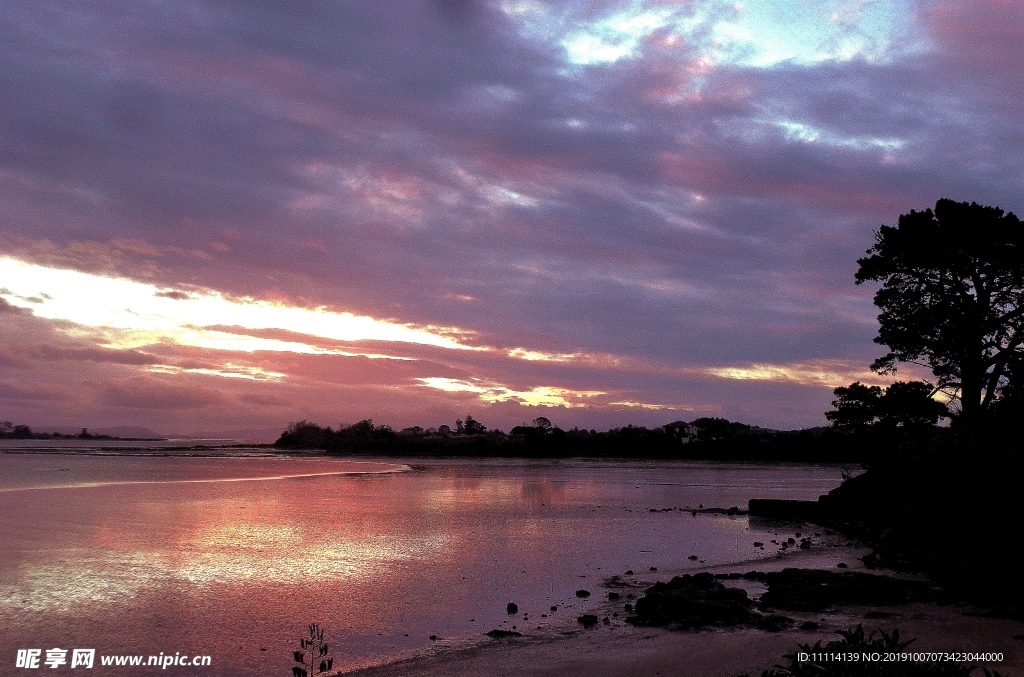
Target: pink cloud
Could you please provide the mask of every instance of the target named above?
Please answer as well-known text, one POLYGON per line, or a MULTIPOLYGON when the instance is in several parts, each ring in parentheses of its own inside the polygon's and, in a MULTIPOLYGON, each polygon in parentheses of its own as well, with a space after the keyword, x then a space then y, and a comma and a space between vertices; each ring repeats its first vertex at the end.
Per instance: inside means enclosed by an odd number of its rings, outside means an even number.
POLYGON ((227 399, 222 390, 190 383, 187 376, 170 379, 153 376, 138 376, 97 385, 98 396, 104 404, 128 410, 147 409, 169 412, 199 409, 227 403, 227 399))
POLYGON ((967 2, 956 0, 946 0, 924 14, 934 39, 947 54, 978 73, 999 78, 1018 89, 1021 82, 1021 65, 1024 61, 1024 43, 1021 39, 1021 31, 1024 26, 1024 4, 1016 0, 982 0, 967 2))

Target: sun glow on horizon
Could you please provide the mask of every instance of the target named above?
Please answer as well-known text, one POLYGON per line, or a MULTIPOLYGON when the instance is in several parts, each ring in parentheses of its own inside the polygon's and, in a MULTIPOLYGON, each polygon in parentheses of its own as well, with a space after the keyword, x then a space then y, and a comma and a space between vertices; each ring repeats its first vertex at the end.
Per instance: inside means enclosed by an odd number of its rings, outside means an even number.
POLYGON ((415 378, 423 386, 449 392, 464 392, 476 394, 482 401, 492 403, 514 401, 527 406, 536 406, 574 408, 584 407, 592 404, 586 400, 606 394, 602 391, 581 391, 557 387, 537 386, 528 391, 519 391, 497 384, 492 384, 440 377, 415 378))
POLYGON ((286 341, 215 330, 211 327, 235 327, 245 330, 287 330, 313 337, 343 342, 376 341, 424 345, 454 350, 480 350, 460 342, 458 337, 466 332, 456 328, 420 327, 330 310, 326 307, 305 308, 251 298, 234 299, 216 290, 184 293, 125 278, 108 277, 66 269, 51 268, 6 257, 0 257, 0 298, 41 318, 64 321, 77 326, 102 330, 109 347, 123 348, 162 342, 221 350, 345 354, 380 358, 388 355, 352 353, 295 341, 286 341))
POLYGON ((720 367, 711 367, 701 370, 706 374, 720 378, 735 380, 747 380, 797 383, 802 385, 823 386, 831 388, 845 385, 858 380, 867 384, 888 385, 888 381, 871 372, 858 362, 832 361, 821 361, 806 363, 778 364, 755 363, 742 366, 720 367))

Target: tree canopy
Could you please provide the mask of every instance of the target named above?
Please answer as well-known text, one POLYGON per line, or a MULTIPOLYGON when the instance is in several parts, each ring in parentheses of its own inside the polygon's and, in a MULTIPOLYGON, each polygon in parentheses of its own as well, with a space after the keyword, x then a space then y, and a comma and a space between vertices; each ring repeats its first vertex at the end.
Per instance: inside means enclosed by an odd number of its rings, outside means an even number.
POLYGON ((926 383, 919 381, 906 382, 897 382, 885 389, 878 386, 869 386, 857 382, 845 387, 838 387, 833 392, 837 398, 831 402, 835 410, 825 413, 826 418, 838 429, 853 432, 862 431, 875 426, 883 428, 918 428, 936 425, 940 419, 949 415, 945 404, 932 399, 933 389, 926 383))
POLYGON ((881 282, 873 301, 881 309, 877 342, 890 350, 871 365, 878 373, 895 373, 898 363, 920 363, 930 368, 937 379, 937 387, 959 401, 961 423, 970 424, 1002 397, 1014 376, 1023 374, 1024 342, 1024 227, 1015 215, 998 208, 940 198, 934 208, 900 215, 897 227, 883 225, 875 234, 875 243, 859 261, 856 283, 881 282))

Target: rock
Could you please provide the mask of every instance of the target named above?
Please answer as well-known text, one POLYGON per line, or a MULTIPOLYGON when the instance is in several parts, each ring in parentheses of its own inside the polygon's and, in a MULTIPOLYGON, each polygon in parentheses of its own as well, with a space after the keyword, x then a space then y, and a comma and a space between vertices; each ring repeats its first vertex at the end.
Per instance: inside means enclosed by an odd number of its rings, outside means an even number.
POLYGON ((616 600, 620 599, 620 594, 616 592, 608 592, 608 599, 609 601, 616 600))
POLYGON ((932 598, 933 594, 926 583, 902 580, 884 576, 850 571, 838 572, 819 570, 787 568, 782 571, 767 573, 765 579, 769 589, 761 597, 761 607, 802 611, 821 611, 835 605, 868 605, 875 606, 904 604, 914 601, 925 601, 932 598))
POLYGON ((732 626, 742 624, 753 624, 759 616, 751 610, 752 603, 743 589, 728 588, 717 581, 709 572, 672 578, 668 583, 658 583, 647 589, 645 595, 637 601, 635 608, 636 616, 626 620, 635 625, 662 625, 677 624, 683 628, 697 628, 709 626, 732 626))
POLYGON ((584 589, 580 589, 575 592, 575 596, 582 599, 587 598, 592 594, 590 592, 584 589))
POLYGON ((602 623, 605 625, 610 625, 610 618, 606 616, 602 619, 602 623))
POLYGON ((690 555, 689 557, 688 555, 688 560, 697 560, 698 558, 698 556, 694 555, 690 555))
POLYGON ((793 625, 794 619, 781 615, 773 614, 760 617, 755 623, 755 627, 768 632, 779 632, 788 628, 793 625))
POLYGON ((626 570, 624 575, 632 576, 634 573, 632 569, 627 569, 629 570, 626 570))
POLYGON ((764 548, 764 543, 762 542, 756 541, 752 544, 756 547, 764 548))
POLYGON ((490 637, 496 639, 514 637, 522 637, 522 634, 518 632, 498 629, 494 629, 484 634, 490 637))
POLYGON ((845 569, 849 567, 848 566, 846 563, 841 562, 837 564, 837 568, 845 569))
POLYGON ((624 611, 629 612, 633 612, 634 608, 633 604, 629 603, 625 603, 624 606, 624 611))
POLYGON ((517 604, 513 602, 509 602, 506 607, 506 610, 509 615, 513 615, 518 612, 518 608, 517 604))
POLYGON ((429 637, 430 641, 436 641, 438 640, 438 636, 436 635, 430 635, 429 637))
POLYGON ((557 611, 558 606, 551 606, 550 609, 551 612, 553 612, 557 611))
POLYGON ((654 572, 655 572, 658 570, 657 567, 653 567, 653 566, 649 568, 649 571, 654 572))
POLYGON ((585 614, 577 617, 577 622, 585 628, 590 628, 596 626, 598 622, 598 616, 591 614, 585 614))

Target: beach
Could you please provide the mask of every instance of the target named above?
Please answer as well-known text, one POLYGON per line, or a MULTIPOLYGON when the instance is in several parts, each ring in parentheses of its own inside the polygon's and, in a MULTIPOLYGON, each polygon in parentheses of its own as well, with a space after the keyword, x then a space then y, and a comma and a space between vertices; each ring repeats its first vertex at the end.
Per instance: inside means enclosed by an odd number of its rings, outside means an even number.
MULTIPOLYGON (((689 677, 736 677, 747 674, 755 677, 776 663, 785 663, 781 655, 794 651, 797 645, 836 638, 830 623, 817 632, 796 631, 773 633, 756 630, 674 632, 663 629, 618 628, 611 630, 600 627, 559 638, 501 640, 471 648, 438 653, 365 670, 343 673, 352 677, 424 677, 442 675, 465 677, 480 675, 534 677, 554 677, 564 675, 591 675, 595 677, 634 677, 640 675, 683 675, 689 677)), ((863 610, 831 615, 836 629, 846 629, 840 622, 864 623, 866 629, 880 625, 885 628, 899 627, 903 636, 918 638, 907 650, 926 651, 980 651, 1003 652, 1003 662, 986 664, 1005 675, 1021 675, 1023 642, 1016 638, 1024 629, 1020 622, 974 616, 964 608, 917 605, 896 611, 893 617, 882 622, 863 619, 863 610)))
MULTIPOLYGON (((897 628, 903 641, 913 640, 903 651, 914 653, 999 653, 999 660, 965 662, 996 671, 1004 677, 1024 673, 1024 622, 992 616, 970 605, 946 602, 880 606, 855 604, 836 607, 823 612, 790 613, 795 622, 792 628, 775 633, 751 628, 714 628, 692 631, 633 626, 618 619, 586 629, 568 622, 555 631, 531 633, 525 629, 522 638, 484 639, 470 646, 440 646, 423 653, 369 668, 335 673, 349 677, 466 677, 485 675, 500 677, 554 677, 564 675, 589 675, 595 677, 633 677, 639 675, 682 675, 688 677, 755 677, 775 665, 789 663, 782 657, 804 645, 825 644, 840 637, 838 633, 861 624, 867 634, 880 631, 890 634, 897 628), (812 630, 799 627, 807 622, 819 626, 812 630)), ((759 564, 759 571, 780 571, 788 567, 832 569, 841 561, 852 571, 866 571, 858 558, 869 550, 836 535, 828 544, 812 553, 796 551, 759 564)), ((876 574, 912 580, 925 579, 880 570, 876 574)), ((621 603, 606 603, 598 614, 621 610, 621 603)), ((710 567, 708 572, 723 574, 731 567, 710 567)))

